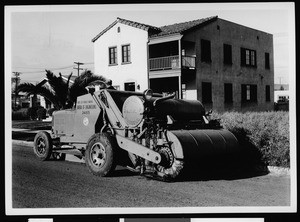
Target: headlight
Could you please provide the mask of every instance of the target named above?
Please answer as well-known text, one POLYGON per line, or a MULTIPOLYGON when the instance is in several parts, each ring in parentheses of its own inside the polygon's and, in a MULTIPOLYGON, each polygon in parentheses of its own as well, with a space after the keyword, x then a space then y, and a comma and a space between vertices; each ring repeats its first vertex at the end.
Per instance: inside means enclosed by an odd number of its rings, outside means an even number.
POLYGON ((143 96, 146 101, 148 101, 152 98, 153 94, 153 91, 150 89, 148 89, 144 91, 143 96))

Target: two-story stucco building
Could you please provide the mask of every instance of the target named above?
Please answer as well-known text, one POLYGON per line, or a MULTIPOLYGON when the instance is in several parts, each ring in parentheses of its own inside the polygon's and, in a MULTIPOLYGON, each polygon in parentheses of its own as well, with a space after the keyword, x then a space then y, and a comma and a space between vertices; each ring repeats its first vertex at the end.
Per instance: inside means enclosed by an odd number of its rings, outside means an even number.
POLYGON ((94 45, 94 53, 95 73, 103 75, 112 80, 115 87, 122 90, 142 91, 150 87, 155 92, 168 94, 175 92, 178 98, 189 99, 197 99, 203 102, 206 108, 211 108, 218 111, 231 110, 241 111, 246 110, 272 110, 274 99, 273 93, 274 88, 273 39, 273 35, 221 19, 216 16, 207 18, 159 27, 152 26, 119 18, 95 37, 92 41, 94 45))

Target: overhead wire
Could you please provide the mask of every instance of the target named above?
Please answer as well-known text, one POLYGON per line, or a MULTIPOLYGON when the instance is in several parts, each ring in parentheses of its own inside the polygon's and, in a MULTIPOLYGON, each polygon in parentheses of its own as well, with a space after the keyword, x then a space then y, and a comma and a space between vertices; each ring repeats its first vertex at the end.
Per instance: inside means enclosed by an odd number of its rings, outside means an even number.
MULTIPOLYGON (((74 65, 70 65, 68 66, 59 67, 53 68, 48 68, 42 69, 44 68, 30 67, 24 67, 20 66, 16 67, 13 67, 14 70, 18 70, 21 74, 34 74, 45 73, 45 70, 55 71, 60 70, 68 70, 68 68, 70 72, 72 72, 74 68, 74 65), (35 71, 25 71, 27 70, 21 71, 20 69, 31 69, 35 71), (35 70, 35 69, 39 69, 40 70, 35 70)), ((86 65, 89 67, 93 66, 94 64, 94 62, 87 62, 83 64, 86 65)), ((30 80, 32 81, 26 81, 29 82, 34 83, 38 81, 30 80)))
MULTIPOLYGON (((57 68, 45 68, 44 70, 34 71, 19 71, 22 73, 38 73, 45 72, 45 70, 49 70, 53 71, 66 69, 73 68, 73 64, 72 66, 61 67, 57 68)), ((13 69, 17 69, 22 67, 16 67, 13 69)), ((26 69, 37 69, 35 68, 29 68, 29 67, 26 69)))

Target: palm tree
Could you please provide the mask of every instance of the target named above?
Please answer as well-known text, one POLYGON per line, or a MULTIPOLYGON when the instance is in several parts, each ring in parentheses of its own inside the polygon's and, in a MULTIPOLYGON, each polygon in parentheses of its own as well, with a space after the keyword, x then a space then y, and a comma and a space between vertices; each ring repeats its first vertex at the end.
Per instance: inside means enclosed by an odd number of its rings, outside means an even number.
POLYGON ((86 94, 87 92, 85 88, 85 87, 90 85, 99 84, 101 89, 106 87, 105 82, 107 81, 106 78, 100 75, 96 75, 94 74, 89 70, 85 70, 82 74, 75 79, 73 84, 70 86, 69 91, 69 102, 72 104, 76 103, 77 98, 78 96, 86 94))
POLYGON ((47 77, 44 82, 43 80, 42 82, 35 85, 31 83, 23 83, 19 85, 17 91, 20 92, 25 92, 27 96, 34 95, 32 96, 40 95, 44 97, 52 103, 57 110, 64 108, 65 108, 67 95, 68 95, 68 89, 69 81, 72 75, 72 72, 68 77, 68 81, 66 82, 62 77, 61 73, 59 73, 59 77, 56 77, 51 71, 47 70, 46 71, 46 77, 47 77), (47 82, 48 82, 49 86, 43 84, 47 82))
POLYGON ((26 92, 27 96, 32 95, 40 95, 44 97, 52 103, 57 110, 71 107, 75 103, 78 96, 82 95, 87 93, 85 87, 91 84, 95 83, 95 81, 102 81, 106 82, 106 80, 103 76, 99 76, 95 75, 89 70, 85 70, 81 75, 77 77, 72 85, 70 80, 72 75, 72 72, 67 78, 67 80, 64 79, 60 72, 58 77, 54 75, 50 70, 46 70, 46 79, 49 85, 44 85, 45 81, 42 82, 36 85, 29 83, 23 83, 18 86, 18 92, 26 92))
POLYGON ((67 102, 69 94, 70 81, 72 74, 72 73, 67 77, 67 81, 63 78, 61 73, 60 72, 58 77, 54 75, 51 71, 47 70, 46 71, 46 76, 50 87, 50 91, 51 91, 56 101, 59 105, 59 109, 63 109, 67 108, 67 102))

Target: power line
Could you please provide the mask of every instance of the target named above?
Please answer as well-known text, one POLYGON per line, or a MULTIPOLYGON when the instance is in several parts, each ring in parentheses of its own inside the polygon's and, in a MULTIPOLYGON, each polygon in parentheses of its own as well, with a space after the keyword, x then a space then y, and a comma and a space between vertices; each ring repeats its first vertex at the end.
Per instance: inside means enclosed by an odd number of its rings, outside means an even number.
MULTIPOLYGON (((69 66, 58 67, 54 68, 47 68, 35 67, 31 67, 17 66, 12 68, 15 69, 37 69, 40 71, 27 71, 24 73, 34 72, 44 72, 46 70, 57 70, 71 68, 73 67, 73 65, 69 65, 69 66)), ((94 64, 94 62, 84 62, 85 66, 86 65, 94 64)), ((21 72, 23 73, 25 72, 21 72)))
POLYGON ((43 70, 47 69, 47 70, 62 69, 72 67, 72 65, 68 65, 70 66, 57 67, 53 68, 48 68, 34 67, 26 67, 18 66, 13 68, 16 68, 31 69, 43 69, 43 70))
POLYGON ((14 69, 20 68, 23 69, 39 69, 39 70, 43 68, 38 68, 34 67, 36 68, 26 67, 24 67, 20 66, 22 67, 17 66, 19 67, 14 67, 14 69))
MULTIPOLYGON (((43 70, 37 71, 24 71, 21 73, 43 73, 46 71, 44 70, 49 70, 53 71, 67 69, 73 68, 73 66, 66 66, 68 67, 56 68, 47 68, 43 70)), ((34 69, 33 67, 32 69, 34 69)))
POLYGON ((30 67, 21 67, 23 66, 13 67, 18 73, 19 72, 23 74, 34 74, 45 73, 45 70, 55 71, 59 70, 63 70, 70 69, 71 72, 71 69, 77 69, 78 71, 78 76, 79 74, 79 70, 83 70, 83 68, 78 67, 81 65, 85 65, 89 66, 94 65, 94 62, 88 62, 84 63, 78 62, 73 62, 79 66, 77 67, 73 67, 73 65, 66 66, 62 67, 52 68, 48 68, 42 69, 44 68, 30 67), (39 69, 41 70, 31 71, 24 71, 16 70, 17 69, 39 69))

